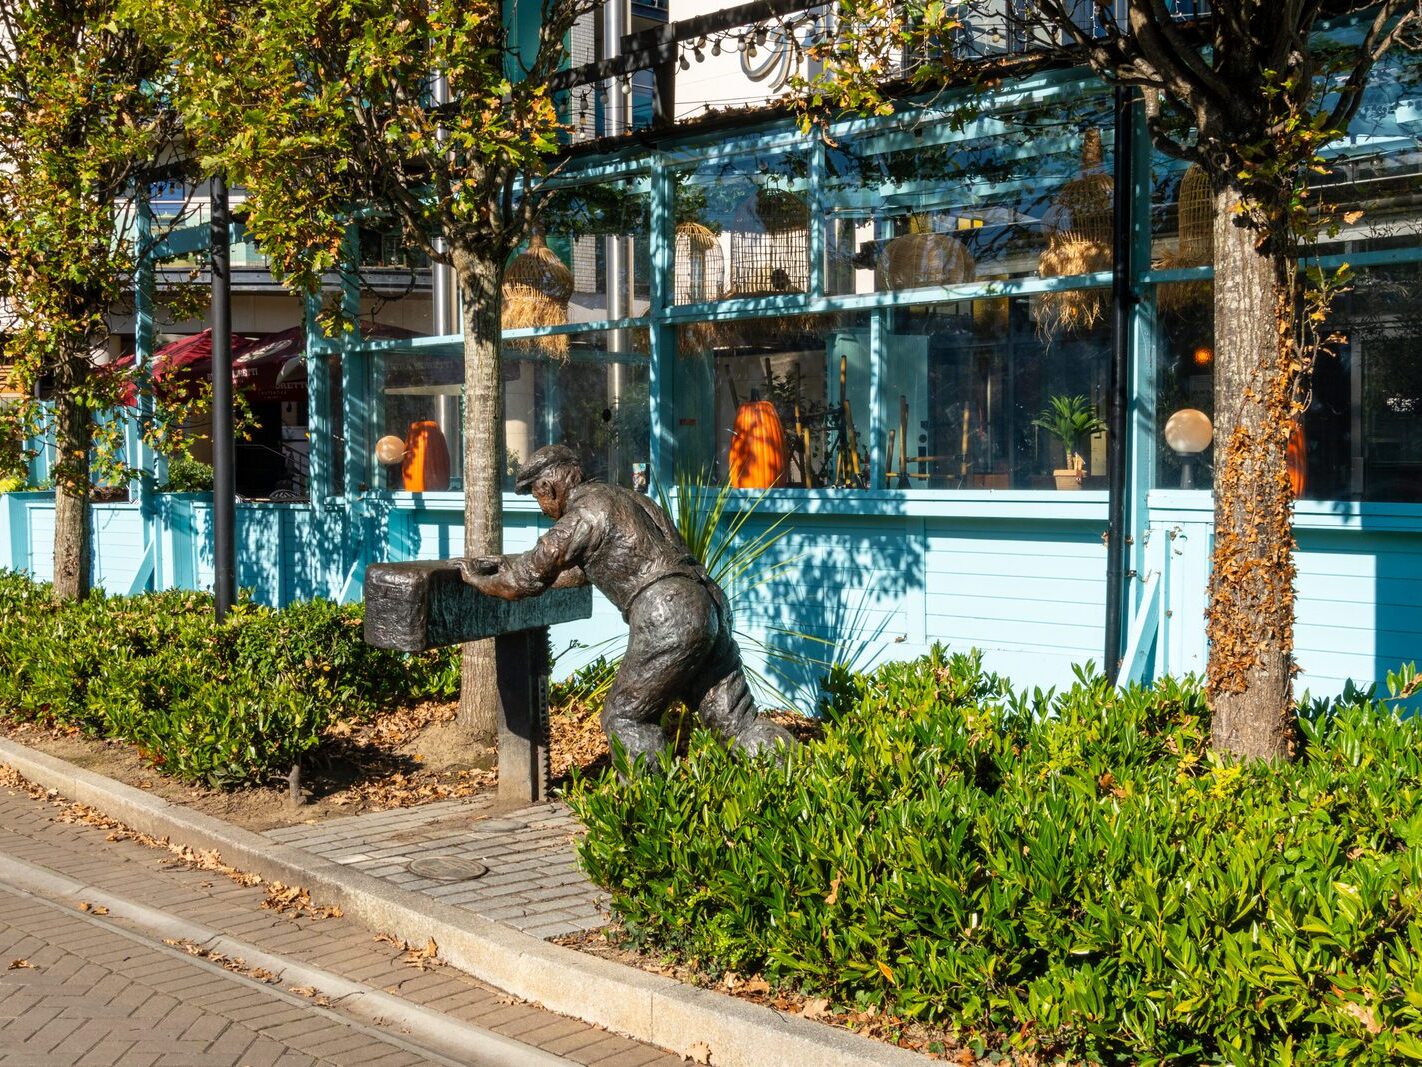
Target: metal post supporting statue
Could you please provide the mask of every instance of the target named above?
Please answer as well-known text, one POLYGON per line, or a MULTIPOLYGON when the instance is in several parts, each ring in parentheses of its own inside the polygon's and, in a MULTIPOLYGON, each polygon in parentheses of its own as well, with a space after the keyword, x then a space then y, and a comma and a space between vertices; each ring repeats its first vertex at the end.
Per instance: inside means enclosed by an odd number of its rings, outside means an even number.
POLYGON ((600 722, 609 738, 620 742, 630 759, 653 757, 669 743, 659 723, 665 709, 679 699, 696 712, 702 723, 736 748, 753 753, 795 744, 791 734, 756 711, 733 636, 725 594, 691 553, 665 512, 645 496, 614 485, 584 481, 579 458, 566 446, 550 445, 535 451, 521 469, 514 488, 521 494, 532 493, 544 513, 557 522, 530 551, 519 555, 480 557, 464 561, 464 579, 484 594, 511 600, 536 596, 549 589, 592 584, 620 609, 630 628, 627 650, 605 703, 600 722))

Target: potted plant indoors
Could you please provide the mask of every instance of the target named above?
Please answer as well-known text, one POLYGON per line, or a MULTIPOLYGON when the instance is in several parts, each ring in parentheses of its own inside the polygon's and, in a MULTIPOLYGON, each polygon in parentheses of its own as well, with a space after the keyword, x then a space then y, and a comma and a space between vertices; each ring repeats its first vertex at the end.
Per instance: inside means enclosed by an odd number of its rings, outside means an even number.
POLYGON ((1095 407, 1085 395, 1060 395, 1051 397, 1047 407, 1031 424, 1044 430, 1060 441, 1064 449, 1066 462, 1064 467, 1053 471, 1058 489, 1081 489, 1086 472, 1086 463, 1079 450, 1082 439, 1106 430, 1106 425, 1098 415, 1095 407))

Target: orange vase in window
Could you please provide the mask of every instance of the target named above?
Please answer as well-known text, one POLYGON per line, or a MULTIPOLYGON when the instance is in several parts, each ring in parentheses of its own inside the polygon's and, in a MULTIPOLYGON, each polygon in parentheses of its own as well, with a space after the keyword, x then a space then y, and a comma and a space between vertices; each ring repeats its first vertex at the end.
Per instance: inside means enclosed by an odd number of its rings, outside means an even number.
POLYGON ((786 448, 783 425, 774 405, 768 401, 761 400, 743 404, 739 407, 734 425, 730 450, 730 484, 737 488, 769 488, 779 484, 783 478, 786 466, 786 448))
POLYGON ((403 489, 415 492, 448 490, 450 483, 450 456, 445 436, 436 421, 426 420, 411 424, 405 443, 405 455, 402 466, 403 489))
POLYGON ((1287 445, 1286 462, 1289 481, 1295 498, 1302 498, 1306 485, 1307 458, 1304 428, 1301 421, 1294 424, 1287 445))

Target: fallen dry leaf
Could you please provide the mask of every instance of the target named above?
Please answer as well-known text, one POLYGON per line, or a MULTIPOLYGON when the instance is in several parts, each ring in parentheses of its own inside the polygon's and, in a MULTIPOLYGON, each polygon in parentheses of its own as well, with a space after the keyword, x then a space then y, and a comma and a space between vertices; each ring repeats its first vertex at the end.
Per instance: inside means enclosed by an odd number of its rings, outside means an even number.
POLYGON ((827 1014, 829 1006, 829 999, 821 997, 806 1000, 799 1013, 805 1018, 812 1020, 817 1019, 827 1014))
POLYGON ((698 1042, 688 1048, 683 1058, 687 1062, 709 1066, 712 1062, 712 1053, 710 1048, 705 1042, 698 1042))
POLYGON ((1354 1003, 1346 1003, 1343 1010, 1360 1022, 1369 1033, 1375 1035, 1381 1032, 1382 1026, 1370 1007, 1354 1003))
POLYGON ((8 966, 8 970, 23 969, 37 969, 32 965, 28 959, 22 958, 18 958, 11 961, 8 966))
POLYGON ((831 882, 830 890, 823 901, 828 905, 833 905, 837 902, 839 891, 841 884, 841 876, 837 874, 831 882))
POLYGON ((109 914, 109 909, 102 905, 97 905, 87 901, 83 901, 78 904, 79 911, 99 916, 105 916, 109 914))
POLYGON ((271 882, 267 896, 260 906, 264 909, 290 915, 296 918, 304 916, 316 919, 339 918, 343 916, 342 910, 336 905, 314 905, 308 890, 301 887, 290 887, 278 882, 271 882))
POLYGON ((408 948, 403 962, 407 965, 423 970, 442 965, 442 961, 437 958, 438 948, 436 943, 431 937, 423 948, 408 948))
POLYGON ((740 992, 747 994, 768 994, 771 988, 769 982, 759 975, 746 981, 741 987, 740 992))

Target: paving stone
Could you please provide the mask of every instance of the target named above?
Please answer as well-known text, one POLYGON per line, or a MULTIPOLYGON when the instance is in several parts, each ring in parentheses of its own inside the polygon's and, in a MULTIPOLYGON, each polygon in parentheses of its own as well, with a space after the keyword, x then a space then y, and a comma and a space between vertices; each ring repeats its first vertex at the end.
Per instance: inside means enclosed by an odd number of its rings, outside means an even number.
MULTIPOLYGON (((0 885, 0 955, 31 959, 37 970, 0 971, 0 1063, 5 1067, 118 1067, 177 1067, 189 1063, 212 1067, 405 1067, 429 1061, 386 1038, 418 1043, 418 1035, 389 1035, 292 995, 284 986, 257 984, 171 947, 129 938, 104 918, 14 894, 0 885)), ((239 886, 215 873, 175 868, 170 854, 127 841, 109 842, 100 828, 54 823, 50 805, 0 791, 0 850, 114 894, 220 930, 263 949, 341 973, 468 1022, 507 1033, 510 1026, 563 1046, 599 1050, 608 1034, 524 1004, 502 1005, 498 992, 449 967, 422 972, 403 963, 404 953, 347 920, 296 919, 262 910, 263 888, 239 886)), ((332 852, 365 857, 401 847, 392 834, 426 834, 432 819, 446 820, 423 853, 483 856, 489 847, 447 820, 472 816, 479 808, 455 803, 438 811, 412 809, 367 825, 365 815, 343 818, 340 826, 295 826, 272 832, 269 839, 307 847, 306 839, 322 833, 332 852)), ((521 908, 537 898, 541 882, 557 891, 556 875, 514 876, 521 908)), ((681 1061, 663 1052, 630 1042, 624 1047, 648 1052, 647 1062, 669 1067, 681 1061)), ((508 863, 522 862, 511 845, 498 855, 508 863)), ((548 900, 553 901, 579 900, 574 891, 548 900)), ((379 860, 357 862, 360 869, 377 868, 379 860)), ((550 837, 547 848, 567 848, 550 837)))

